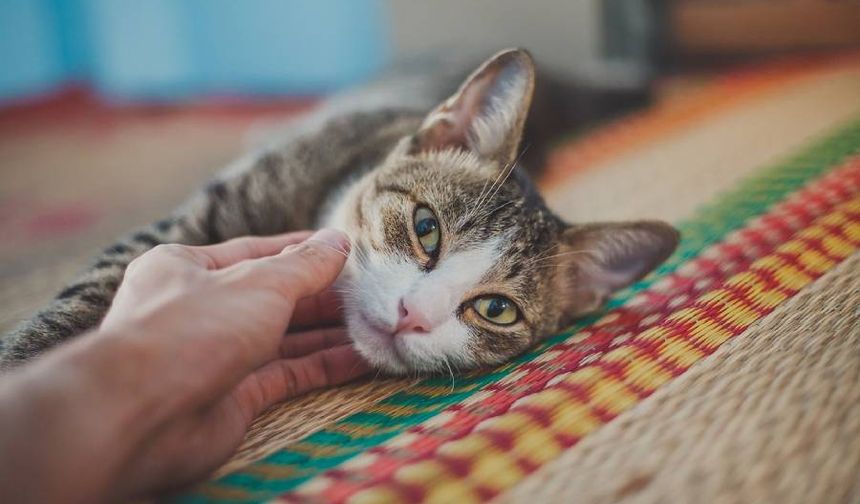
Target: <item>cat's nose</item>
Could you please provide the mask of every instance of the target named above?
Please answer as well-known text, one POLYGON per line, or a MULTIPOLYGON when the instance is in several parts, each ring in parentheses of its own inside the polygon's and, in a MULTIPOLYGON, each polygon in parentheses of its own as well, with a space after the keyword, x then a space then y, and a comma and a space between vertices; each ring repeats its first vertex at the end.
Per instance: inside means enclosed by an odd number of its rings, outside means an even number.
POLYGON ((404 299, 401 299, 399 305, 399 318, 394 332, 397 334, 403 332, 420 332, 418 333, 428 332, 433 328, 425 313, 419 308, 410 303, 404 299))

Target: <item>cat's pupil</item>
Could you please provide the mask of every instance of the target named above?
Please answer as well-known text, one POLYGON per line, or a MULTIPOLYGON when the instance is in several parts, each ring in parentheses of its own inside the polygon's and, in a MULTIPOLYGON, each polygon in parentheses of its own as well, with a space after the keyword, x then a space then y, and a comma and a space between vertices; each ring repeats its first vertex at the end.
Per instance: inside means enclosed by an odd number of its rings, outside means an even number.
POLYGON ((419 221, 415 226, 416 232, 419 237, 424 237, 437 230, 438 226, 436 219, 430 218, 426 218, 419 221))
POLYGON ((487 307, 487 317, 494 318, 499 316, 504 313, 508 306, 507 301, 497 298, 493 298, 490 302, 487 307))

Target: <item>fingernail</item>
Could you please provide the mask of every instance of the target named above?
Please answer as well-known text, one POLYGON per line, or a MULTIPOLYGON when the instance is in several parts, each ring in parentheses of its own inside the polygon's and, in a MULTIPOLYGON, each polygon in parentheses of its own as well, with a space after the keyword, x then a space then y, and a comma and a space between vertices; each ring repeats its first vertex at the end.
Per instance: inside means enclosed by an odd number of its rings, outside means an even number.
POLYGON ((349 237, 344 232, 330 228, 326 228, 318 231, 308 239, 322 242, 340 251, 349 252, 351 245, 349 237))

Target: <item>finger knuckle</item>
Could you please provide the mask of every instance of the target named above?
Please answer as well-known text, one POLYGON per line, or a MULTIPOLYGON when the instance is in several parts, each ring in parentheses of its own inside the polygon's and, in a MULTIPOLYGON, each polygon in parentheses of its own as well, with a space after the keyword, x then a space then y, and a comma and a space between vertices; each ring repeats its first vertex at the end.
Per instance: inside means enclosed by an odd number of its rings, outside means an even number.
POLYGON ((244 255, 253 255, 257 254, 259 248, 258 245, 258 241, 253 237, 246 237, 248 236, 231 239, 227 243, 235 247, 244 251, 244 255))
POLYGON ((241 262, 220 273, 227 281, 227 283, 241 285, 258 285, 265 286, 272 282, 272 275, 268 274, 262 266, 254 262, 249 261, 247 262, 241 262))
POLYGON ((188 253, 188 247, 184 245, 170 243, 172 244, 160 244, 156 246, 147 253, 154 256, 172 256, 183 255, 188 253))
POLYGON ((305 242, 297 245, 293 252, 311 265, 317 265, 325 259, 325 254, 317 244, 305 242))
POLYGON ((299 383, 300 378, 297 373, 295 368, 288 363, 284 363, 281 367, 282 375, 287 393, 291 396, 296 394, 299 388, 300 382, 299 383))
POLYGON ((302 272, 310 280, 322 280, 328 278, 334 271, 332 255, 322 247, 314 245, 303 245, 297 252, 301 260, 301 265, 302 272))
POLYGON ((243 261, 234 265, 233 268, 237 275, 241 277, 262 276, 266 276, 261 274, 265 272, 263 265, 256 261, 243 261))
POLYGON ((140 267, 141 258, 137 257, 129 262, 125 269, 124 274, 125 277, 136 275, 140 267))
POLYGON ((194 259, 192 248, 184 245, 176 244, 161 244, 138 256, 129 263, 125 271, 125 277, 144 277, 155 283, 174 284, 188 283, 198 278, 197 269, 189 266, 188 259, 194 259))

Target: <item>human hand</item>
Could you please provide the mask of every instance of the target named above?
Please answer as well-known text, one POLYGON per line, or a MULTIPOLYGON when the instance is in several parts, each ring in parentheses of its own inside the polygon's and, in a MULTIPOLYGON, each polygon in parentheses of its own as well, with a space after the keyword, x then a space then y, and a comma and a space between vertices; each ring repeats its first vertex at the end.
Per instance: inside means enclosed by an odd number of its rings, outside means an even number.
MULTIPOLYGON (((115 398, 109 412, 93 410, 103 423, 115 418, 118 428, 101 430, 115 434, 103 443, 104 463, 85 471, 101 471, 89 478, 105 487, 99 497, 122 499, 169 490, 201 478, 223 463, 236 449, 254 418, 270 405, 312 389, 342 383, 364 374, 369 369, 353 348, 342 327, 318 327, 337 323, 337 302, 328 287, 341 271, 349 250, 349 241, 341 232, 323 231, 312 236, 302 233, 263 238, 244 238, 206 247, 160 246, 133 261, 98 332, 80 338, 87 341, 64 351, 91 375, 86 381, 110 387, 116 392, 84 389, 83 394, 115 398), (107 349, 99 360, 97 351, 86 352, 86 347, 107 349), (316 328, 286 333, 287 326, 316 328)), ((44 379, 69 367, 56 366, 43 370, 41 383, 51 383, 44 379)))

